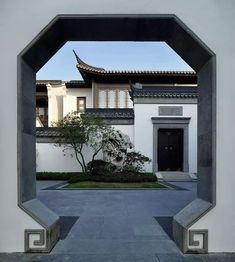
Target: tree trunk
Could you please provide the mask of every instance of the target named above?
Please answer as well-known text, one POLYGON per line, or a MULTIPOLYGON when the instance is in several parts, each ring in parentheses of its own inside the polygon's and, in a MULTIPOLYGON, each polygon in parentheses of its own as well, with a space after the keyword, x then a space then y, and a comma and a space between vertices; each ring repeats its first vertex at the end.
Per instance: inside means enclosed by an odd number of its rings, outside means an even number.
POLYGON ((79 159, 77 153, 76 149, 75 152, 76 159, 79 163, 82 169, 82 172, 85 173, 85 169, 83 164, 82 163, 79 159))

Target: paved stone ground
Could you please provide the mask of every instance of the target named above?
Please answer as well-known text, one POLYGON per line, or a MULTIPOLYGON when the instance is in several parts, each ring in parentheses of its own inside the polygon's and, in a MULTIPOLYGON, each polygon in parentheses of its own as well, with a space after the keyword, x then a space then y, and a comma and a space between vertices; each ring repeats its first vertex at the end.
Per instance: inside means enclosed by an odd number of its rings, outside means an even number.
POLYGON ((235 261, 235 256, 231 254, 189 255, 182 255, 175 244, 168 236, 154 218, 156 216, 173 216, 196 197, 196 183, 180 182, 175 182, 174 185, 184 188, 188 190, 44 190, 42 189, 53 185, 59 181, 49 181, 45 182, 38 182, 38 197, 43 202, 60 216, 80 216, 64 240, 61 239, 49 255, 35 255, 15 253, 16 254, 0 254, 0 262, 8 261, 12 262, 31 261, 49 261, 100 262, 152 262, 205 261, 235 261))

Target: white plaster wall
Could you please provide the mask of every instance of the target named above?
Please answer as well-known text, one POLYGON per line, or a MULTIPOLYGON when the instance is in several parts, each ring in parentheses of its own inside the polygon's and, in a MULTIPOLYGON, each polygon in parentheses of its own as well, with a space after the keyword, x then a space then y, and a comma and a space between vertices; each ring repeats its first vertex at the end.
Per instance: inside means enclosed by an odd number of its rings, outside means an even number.
POLYGON ((66 96, 64 96, 63 103, 63 116, 67 115, 69 112, 76 111, 77 109, 77 97, 86 97, 86 108, 93 108, 92 97, 92 89, 90 88, 75 88, 71 89, 67 89, 66 94, 66 96))
POLYGON ((134 143, 134 125, 112 125, 112 126, 114 129, 119 130, 124 134, 125 134, 129 136, 132 143, 134 143))
POLYGON ((48 126, 53 126, 53 123, 63 118, 63 97, 66 93, 65 85, 64 84, 60 86, 53 87, 49 84, 47 85, 48 93, 48 126))
MULTIPOLYGON (((146 164, 146 170, 152 171, 153 160, 153 126, 151 118, 154 117, 168 117, 166 116, 159 116, 158 111, 159 106, 183 106, 183 117, 190 117, 189 130, 189 172, 196 173, 197 171, 197 104, 159 104, 161 105, 155 104, 134 104, 135 118, 135 125, 134 129, 135 137, 135 150, 139 151, 152 159, 152 161, 150 164, 146 164)), ((168 116, 171 117, 180 117, 178 116, 168 116)))
POLYGON ((42 127, 43 126, 39 118, 40 117, 36 117, 36 127, 42 127))
MULTIPOLYGON (((73 150, 68 150, 67 149, 65 153, 62 152, 63 148, 61 147, 56 146, 52 143, 38 143, 36 144, 37 156, 36 160, 37 166, 37 172, 81 172, 82 170, 80 166, 75 157, 70 155, 74 154, 73 150)), ((84 157, 87 164, 91 159, 92 155, 92 151, 87 148, 84 148, 84 157)), ((96 157, 96 159, 103 159, 102 153, 99 153, 96 157)))
POLYGON ((183 105, 183 117, 190 117, 189 130, 189 159, 188 157, 189 163, 189 172, 193 173, 197 173, 197 145, 198 147, 197 140, 197 105, 195 104, 191 104, 186 105, 183 105))
MULTIPOLYGON (((71 154, 73 154, 73 150, 66 151, 65 154, 62 151, 63 147, 56 146, 52 143, 36 143, 37 156, 36 160, 37 168, 37 172, 81 172, 82 170, 74 155, 72 158, 71 154)), ((132 142, 133 140, 133 125, 115 125, 114 128, 121 131, 125 134, 129 135, 132 142)), ((92 152, 89 148, 85 147, 84 150, 84 156, 87 164, 91 160, 92 152)), ((96 157, 96 159, 103 159, 103 155, 101 151, 96 157)))
POLYGON ((44 0, 39 1, 23 0, 19 1, 9 0, 2 0, 0 11, 0 33, 1 37, 0 46, 1 57, 0 64, 2 78, 1 85, 7 87, 2 90, 3 98, 0 104, 1 119, 0 140, 0 172, 1 176, 0 191, 0 211, 7 211, 0 214, 0 251, 23 251, 23 229, 28 228, 35 228, 39 225, 21 211, 17 204, 17 61, 16 57, 23 49, 57 14, 175 14, 203 41, 216 53, 217 61, 217 132, 216 136, 217 142, 216 150, 217 154, 216 192, 217 206, 197 222, 194 227, 198 229, 209 229, 209 251, 217 252, 221 251, 228 252, 235 251, 235 211, 234 207, 235 191, 234 161, 235 151, 235 122, 231 121, 234 117, 235 105, 234 101, 235 91, 233 84, 235 67, 235 35, 232 31, 235 27, 235 0, 218 1, 212 0, 199 0, 195 1, 181 0, 152 0, 148 1, 136 0, 134 6, 132 1, 116 0, 102 0, 98 1, 90 0, 54 0, 50 1, 44 0))
MULTIPOLYGON (((135 117, 134 132, 135 136, 134 137, 135 151, 139 152, 148 157, 152 160, 153 158, 153 125, 152 127, 151 117, 156 116, 156 105, 135 104, 134 107, 135 117)), ((145 170, 151 172, 152 170, 152 162, 150 163, 145 164, 145 170)))

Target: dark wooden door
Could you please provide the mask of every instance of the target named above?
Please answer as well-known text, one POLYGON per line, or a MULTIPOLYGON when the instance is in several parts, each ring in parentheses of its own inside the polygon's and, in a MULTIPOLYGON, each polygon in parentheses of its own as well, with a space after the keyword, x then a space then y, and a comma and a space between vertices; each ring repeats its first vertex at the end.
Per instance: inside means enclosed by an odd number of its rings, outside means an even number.
POLYGON ((183 169, 183 130, 181 129, 159 129, 158 132, 158 167, 159 171, 182 171, 183 169))

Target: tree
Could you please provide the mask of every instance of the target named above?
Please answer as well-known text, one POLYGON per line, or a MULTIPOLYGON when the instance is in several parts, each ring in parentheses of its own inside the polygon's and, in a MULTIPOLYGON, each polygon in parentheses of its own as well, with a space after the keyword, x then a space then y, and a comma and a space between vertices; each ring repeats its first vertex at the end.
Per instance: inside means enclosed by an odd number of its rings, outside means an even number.
POLYGON ((55 122, 53 126, 57 127, 59 137, 56 143, 59 146, 63 147, 63 152, 73 149, 74 153, 70 155, 75 156, 82 169, 83 172, 87 172, 87 167, 86 162, 84 156, 84 149, 87 145, 93 152, 90 160, 93 161, 97 155, 102 149, 104 145, 106 137, 112 132, 112 128, 104 123, 102 119, 98 117, 91 116, 74 111, 68 114, 61 120, 55 122))

